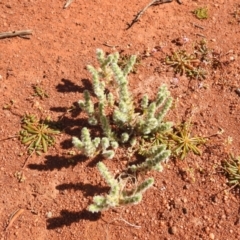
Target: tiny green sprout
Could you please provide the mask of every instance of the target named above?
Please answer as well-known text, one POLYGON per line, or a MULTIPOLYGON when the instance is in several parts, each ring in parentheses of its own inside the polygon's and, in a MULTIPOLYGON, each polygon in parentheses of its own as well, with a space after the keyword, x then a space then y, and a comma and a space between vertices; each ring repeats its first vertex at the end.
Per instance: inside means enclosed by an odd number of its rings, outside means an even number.
POLYGON ((14 175, 15 176, 19 183, 23 183, 26 179, 26 178, 23 172, 19 171, 16 171, 14 175))
POLYGON ((15 102, 14 100, 10 100, 10 102, 6 104, 4 104, 3 109, 4 110, 11 110, 11 109, 15 102))
POLYGON ((21 143, 27 146, 29 154, 31 154, 34 152, 38 154, 36 155, 40 155, 43 151, 45 153, 47 152, 49 147, 54 145, 55 144, 55 140, 54 135, 58 134, 61 132, 60 131, 50 128, 49 124, 49 120, 38 120, 36 116, 34 115, 25 115, 22 121, 22 129, 19 134, 21 143))
POLYGON ((193 14, 197 17, 195 18, 202 19, 207 19, 208 17, 208 11, 207 7, 200 7, 196 9, 193 11, 193 14))
POLYGON ((239 23, 240 21, 240 6, 239 4, 236 8, 231 14, 235 20, 239 23))
POLYGON ((42 100, 44 98, 48 98, 49 96, 46 92, 46 91, 42 89, 39 85, 33 85, 33 89, 35 93, 34 96, 39 96, 42 100))
POLYGON ((204 62, 209 62, 210 55, 211 51, 208 47, 207 45, 207 41, 205 39, 201 39, 200 41, 195 44, 194 48, 194 52, 197 57, 202 61, 200 62, 206 61, 204 62))
POLYGON ((226 174, 228 179, 228 183, 233 186, 233 189, 236 186, 240 186, 240 156, 236 157, 235 157, 232 155, 231 154, 229 159, 224 161, 223 166, 223 168, 226 174))

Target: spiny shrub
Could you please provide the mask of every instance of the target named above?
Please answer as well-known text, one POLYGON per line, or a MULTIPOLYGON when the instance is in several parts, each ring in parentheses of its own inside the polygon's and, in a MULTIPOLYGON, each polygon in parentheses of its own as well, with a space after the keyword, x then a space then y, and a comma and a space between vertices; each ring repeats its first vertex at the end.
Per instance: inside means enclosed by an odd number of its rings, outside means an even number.
MULTIPOLYGON (((149 100, 148 96, 144 95, 139 103, 133 99, 133 95, 129 89, 128 84, 128 75, 131 72, 136 61, 136 56, 131 56, 122 70, 118 63, 119 57, 118 52, 106 56, 102 50, 98 49, 96 53, 99 65, 98 69, 90 65, 86 67, 92 75, 92 81, 94 96, 86 89, 83 94, 83 99, 78 102, 81 109, 87 114, 89 127, 82 127, 80 138, 74 136, 71 143, 88 157, 94 157, 100 154, 105 158, 111 159, 114 158, 116 151, 119 147, 126 147, 130 146, 138 150, 141 144, 141 139, 150 139, 160 132, 163 133, 172 129, 172 123, 163 121, 165 116, 169 110, 172 104, 172 99, 166 85, 162 85, 157 92, 155 99, 149 100), (95 129, 98 125, 102 132, 97 136, 92 135, 91 126, 95 129)), ((115 179, 110 173, 104 164, 100 162, 97 165, 100 172, 110 187, 110 193, 106 196, 95 196, 93 200, 93 204, 88 207, 89 211, 96 212, 110 208, 128 204, 135 204, 140 202, 142 198, 142 193, 152 185, 154 181, 151 177, 130 191, 124 190, 125 182, 121 179, 115 179)), ((146 159, 143 163, 131 166, 126 170, 133 172, 151 170, 162 170, 162 161, 167 160, 170 155, 170 150, 167 150, 165 145, 150 146, 146 159)))
POLYGON ((95 105, 88 89, 84 91, 84 99, 79 101, 80 108, 88 114, 88 122, 90 126, 100 125, 102 132, 102 137, 91 138, 90 131, 86 126, 81 130, 81 138, 73 137, 72 141, 75 147, 81 150, 83 154, 89 157, 93 157, 100 153, 107 158, 113 158, 116 150, 121 144, 129 144, 134 145, 139 138, 144 138, 157 132, 166 131, 172 127, 172 123, 162 121, 172 104, 172 99, 170 93, 165 85, 161 86, 158 91, 156 98, 152 101, 149 101, 148 95, 144 95, 139 105, 134 102, 132 94, 129 90, 127 76, 131 71, 136 60, 136 56, 132 56, 126 65, 123 70, 118 66, 119 53, 110 54, 106 58, 102 50, 97 49, 97 58, 101 69, 97 69, 92 66, 87 67, 93 78, 93 91, 97 99, 97 103, 95 105), (115 82, 110 84, 110 80, 115 82), (114 84, 114 88, 110 87, 114 84))

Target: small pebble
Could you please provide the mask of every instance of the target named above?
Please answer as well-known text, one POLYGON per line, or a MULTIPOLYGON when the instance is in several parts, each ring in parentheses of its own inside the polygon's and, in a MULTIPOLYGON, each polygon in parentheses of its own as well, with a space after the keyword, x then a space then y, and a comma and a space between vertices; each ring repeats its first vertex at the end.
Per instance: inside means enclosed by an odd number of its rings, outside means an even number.
POLYGON ((209 236, 210 239, 213 240, 215 239, 215 235, 212 233, 210 233, 209 236))
POLYGON ((177 230, 178 229, 174 226, 173 226, 169 228, 169 233, 173 235, 176 234, 177 230))
POLYGON ((238 96, 240 96, 240 88, 237 88, 235 91, 238 96))
POLYGON ((46 215, 47 218, 51 218, 53 214, 51 213, 53 212, 47 212, 46 215))
POLYGON ((183 203, 186 203, 187 202, 187 198, 183 198, 181 199, 183 203))
POLYGON ((205 230, 206 233, 209 233, 210 229, 209 227, 206 227, 205 230))
POLYGON ((188 209, 184 208, 182 210, 184 214, 187 214, 187 210, 188 209))

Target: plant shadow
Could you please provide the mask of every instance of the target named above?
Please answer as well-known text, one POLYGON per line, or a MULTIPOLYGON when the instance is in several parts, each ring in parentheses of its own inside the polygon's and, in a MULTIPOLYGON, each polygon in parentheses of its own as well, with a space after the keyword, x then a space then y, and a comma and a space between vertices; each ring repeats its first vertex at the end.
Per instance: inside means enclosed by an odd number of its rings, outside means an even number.
POLYGON ((59 116, 59 120, 60 120, 68 114, 70 114, 72 118, 73 116, 74 118, 78 116, 81 112, 82 111, 80 107, 79 106, 78 102, 73 102, 71 107, 51 107, 50 110, 56 112, 62 113, 63 114, 59 116))
POLYGON ((69 189, 73 189, 75 191, 82 191, 85 197, 97 195, 108 192, 110 188, 108 187, 101 187, 97 185, 88 184, 80 183, 64 183, 57 186, 56 185, 56 189, 60 191, 64 191, 69 189))
POLYGON ((81 93, 86 89, 91 89, 92 84, 91 83, 89 80, 90 79, 81 79, 81 82, 83 86, 81 87, 70 80, 68 79, 63 78, 62 80, 61 78, 61 83, 56 86, 57 91, 60 92, 64 93, 65 92, 77 92, 81 93))
POLYGON ((70 226, 72 223, 77 222, 83 219, 86 220, 92 221, 96 221, 101 217, 101 213, 92 213, 86 210, 85 210, 78 212, 73 212, 66 210, 62 210, 60 214, 62 215, 58 217, 54 217, 47 220, 47 229, 50 229, 48 230, 59 228, 65 226, 70 226))
POLYGON ((53 156, 49 155, 45 157, 47 158, 43 164, 28 164, 28 167, 33 170, 44 171, 52 171, 55 169, 59 170, 63 168, 67 168, 76 166, 79 162, 83 162, 87 160, 87 157, 80 155, 70 156, 69 158, 57 155, 53 156))

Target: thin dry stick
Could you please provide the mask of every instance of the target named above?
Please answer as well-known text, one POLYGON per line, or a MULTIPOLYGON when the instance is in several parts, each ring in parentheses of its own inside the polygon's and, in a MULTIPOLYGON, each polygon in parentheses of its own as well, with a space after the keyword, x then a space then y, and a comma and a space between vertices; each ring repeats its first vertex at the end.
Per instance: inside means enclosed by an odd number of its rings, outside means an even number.
POLYGON ((5 141, 11 139, 20 137, 17 135, 15 136, 13 136, 2 139, 0 139, 0 141, 5 141))
POLYGON ((152 1, 148 4, 140 11, 138 13, 131 23, 127 28, 128 29, 132 27, 134 23, 136 23, 143 14, 149 7, 154 6, 165 3, 169 3, 173 1, 174 0, 154 0, 152 1))
MULTIPOLYGON (((129 222, 122 217, 122 210, 120 213, 120 217, 116 218, 115 218, 110 222, 108 222, 103 219, 102 220, 107 223, 107 228, 108 226, 108 225, 113 223, 115 221, 122 221, 128 225, 132 227, 138 228, 142 228, 141 227, 140 225, 136 225, 129 222)), ((121 208, 120 206, 119 208, 121 208)))
POLYGON ((201 26, 196 24, 192 23, 194 27, 201 28, 199 29, 203 29, 205 28, 201 26))
POLYGON ((119 46, 117 45, 111 45, 107 43, 103 43, 103 45, 111 48, 115 48, 119 46))
POLYGON ((67 0, 67 2, 65 4, 63 8, 65 9, 74 1, 72 0, 67 0))
POLYGON ((0 33, 0 39, 8 38, 11 37, 15 37, 17 36, 22 37, 27 35, 31 35, 32 34, 32 30, 20 30, 20 31, 4 32, 0 33))
POLYGON ((30 155, 26 158, 24 163, 22 167, 22 168, 26 168, 25 167, 29 159, 33 154, 35 152, 35 148, 34 151, 32 151, 30 155))
POLYGON ((11 227, 13 223, 24 211, 24 209, 19 209, 13 213, 10 217, 10 219, 9 223, 6 228, 5 230, 7 230, 11 227))
POLYGON ((196 36, 203 37, 201 38, 206 38, 204 35, 197 33, 196 36))
POLYGON ((120 217, 118 218, 114 218, 113 221, 115 220, 119 220, 124 222, 128 225, 132 227, 139 228, 141 228, 141 226, 133 224, 124 219, 125 218, 120 217))

